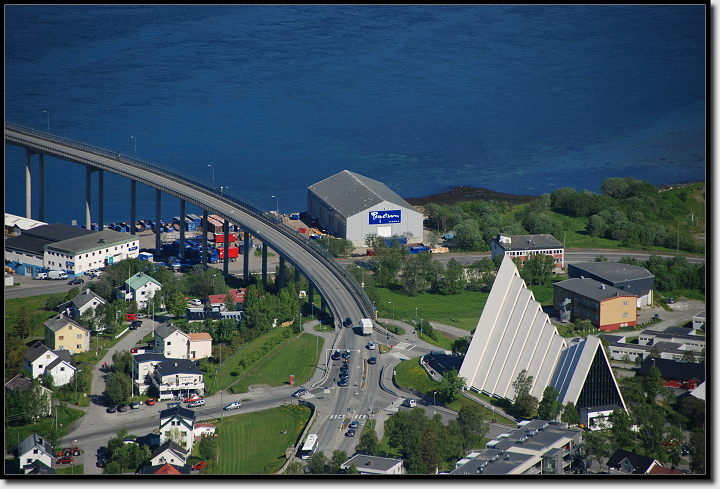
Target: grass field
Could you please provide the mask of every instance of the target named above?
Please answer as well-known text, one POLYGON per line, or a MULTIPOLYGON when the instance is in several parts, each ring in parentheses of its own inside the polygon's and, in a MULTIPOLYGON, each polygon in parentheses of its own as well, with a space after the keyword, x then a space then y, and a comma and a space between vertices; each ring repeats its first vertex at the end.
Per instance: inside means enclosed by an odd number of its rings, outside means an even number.
POLYGON ((304 383, 306 379, 311 377, 315 371, 319 356, 323 354, 324 339, 314 335, 304 334, 299 336, 289 339, 244 373, 232 388, 233 392, 247 392, 249 386, 255 384, 263 384, 273 386, 288 384, 290 375, 294 375, 298 384, 304 383))
POLYGON ((44 337, 44 328, 43 324, 49 319, 58 314, 58 311, 47 311, 44 307, 49 294, 35 296, 9 299, 5 301, 5 317, 6 327, 15 325, 14 318, 18 316, 23 305, 26 307, 31 321, 32 327, 30 336, 44 337))
POLYGON ((296 405, 289 405, 260 412, 256 412, 224 417, 222 422, 218 424, 219 465, 221 474, 272 474, 277 472, 286 461, 285 450, 299 442, 299 438, 311 415, 310 408, 296 405))
MULTIPOLYGON (((13 447, 33 433, 37 433, 46 436, 55 420, 52 418, 46 418, 33 423, 19 427, 14 427, 10 426, 5 429, 5 448, 10 451, 13 447)), ((67 427, 84 415, 83 411, 68 406, 60 409, 59 408, 57 421, 59 427, 58 431, 59 439, 67 435, 69 431, 67 427)))
POLYGON ((431 379, 419 363, 419 359, 415 358, 401 362, 396 366, 396 380, 399 385, 406 388, 411 388, 426 393, 431 393, 437 388, 438 384, 431 379))

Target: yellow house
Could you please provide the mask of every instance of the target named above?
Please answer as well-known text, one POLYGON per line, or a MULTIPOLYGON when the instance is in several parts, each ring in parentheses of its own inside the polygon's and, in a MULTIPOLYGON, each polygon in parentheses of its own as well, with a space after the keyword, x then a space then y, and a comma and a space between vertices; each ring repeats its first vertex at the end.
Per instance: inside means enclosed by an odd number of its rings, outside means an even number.
POLYGON ((66 316, 61 315, 52 318, 45 323, 45 345, 52 350, 68 350, 72 354, 85 352, 90 349, 90 331, 66 316))

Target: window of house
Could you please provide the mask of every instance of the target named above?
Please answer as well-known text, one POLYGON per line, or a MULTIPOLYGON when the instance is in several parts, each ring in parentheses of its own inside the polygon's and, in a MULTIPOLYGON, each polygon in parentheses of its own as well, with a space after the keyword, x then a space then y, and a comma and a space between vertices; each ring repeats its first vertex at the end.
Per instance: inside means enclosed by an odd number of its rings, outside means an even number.
POLYGON ((623 306, 627 306, 628 305, 628 301, 624 301, 623 304, 623 306))
POLYGON ((171 341, 167 341, 166 344, 166 345, 170 346, 171 345, 171 341))
POLYGON ((42 365, 38 365, 39 370, 40 369, 43 369, 44 366, 42 365))
POLYGON ((623 313, 623 317, 628 317, 628 313, 623 313))
POLYGON ((64 340, 64 336, 59 336, 58 339, 60 340, 64 340))
POLYGON ((70 325, 68 329, 71 330, 72 330, 72 325, 70 325))
POLYGON ((61 367, 60 370, 62 372, 66 371, 65 370, 65 367, 61 367))
POLYGON ((82 339, 82 334, 77 334, 77 339, 82 339))

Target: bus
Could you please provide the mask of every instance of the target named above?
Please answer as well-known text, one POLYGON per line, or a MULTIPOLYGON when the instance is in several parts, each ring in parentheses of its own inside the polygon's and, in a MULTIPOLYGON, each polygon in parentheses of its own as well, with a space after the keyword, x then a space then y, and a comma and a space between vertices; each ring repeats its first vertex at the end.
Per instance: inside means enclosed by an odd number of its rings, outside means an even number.
POLYGON ((300 456, 302 460, 306 460, 315 453, 318 447, 318 434, 309 434, 300 452, 300 456))

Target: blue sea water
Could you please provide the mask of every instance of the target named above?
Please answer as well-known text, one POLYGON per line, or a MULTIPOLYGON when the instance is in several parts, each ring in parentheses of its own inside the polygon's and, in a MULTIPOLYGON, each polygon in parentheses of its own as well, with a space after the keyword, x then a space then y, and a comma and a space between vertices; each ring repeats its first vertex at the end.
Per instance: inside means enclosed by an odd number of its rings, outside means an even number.
MULTIPOLYGON (((307 187, 345 169, 382 181, 404 198, 421 197, 464 184, 512 194, 538 195, 566 186, 597 191, 604 177, 631 176, 659 184, 705 179, 705 24, 707 11, 704 5, 447 6, 415 5, 296 6, 292 5, 217 6, 9 6, 5 7, 6 119, 31 125, 107 147, 166 165, 210 182, 267 209, 294 212, 306 209, 307 187)), ((84 168, 48 157, 46 161, 46 222, 84 222, 84 168)), ((24 215, 24 151, 6 144, 6 212, 24 215)), ((105 175, 105 222, 129 220, 129 183, 125 178, 105 175)), ((154 217, 154 190, 139 185, 138 218, 154 217)), ((178 214, 178 199, 163 195, 163 218, 178 214)), ((37 218, 37 197, 32 216, 37 218)))

